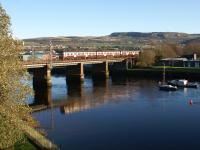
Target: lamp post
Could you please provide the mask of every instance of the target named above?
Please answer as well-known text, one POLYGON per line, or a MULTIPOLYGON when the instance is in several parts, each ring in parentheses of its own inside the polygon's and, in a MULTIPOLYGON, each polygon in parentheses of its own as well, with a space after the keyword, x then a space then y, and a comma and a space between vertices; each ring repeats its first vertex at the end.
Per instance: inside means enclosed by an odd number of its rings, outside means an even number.
POLYGON ((33 48, 33 44, 31 47, 32 55, 33 62, 35 62, 35 49, 33 48))
POLYGON ((49 45, 49 49, 50 47, 49 51, 50 49, 49 54, 50 58, 49 59, 50 68, 52 68, 52 49, 53 51, 52 46, 52 42, 50 40, 49 45))

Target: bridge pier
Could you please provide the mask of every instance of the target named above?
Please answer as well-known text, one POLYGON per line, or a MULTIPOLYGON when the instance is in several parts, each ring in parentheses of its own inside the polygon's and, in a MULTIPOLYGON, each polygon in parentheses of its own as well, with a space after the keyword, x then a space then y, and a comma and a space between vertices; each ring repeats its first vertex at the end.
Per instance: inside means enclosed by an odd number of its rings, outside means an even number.
POLYGON ((129 59, 124 59, 126 60, 122 61, 122 65, 121 63, 122 66, 122 69, 125 70, 132 69, 134 65, 134 60, 131 58, 127 58, 129 59))
POLYGON ((35 68, 33 72, 33 86, 42 87, 40 86, 46 87, 50 87, 52 86, 51 73, 51 68, 49 64, 47 64, 47 65, 41 68, 35 68))
POLYGON ((131 69, 133 68, 135 64, 135 60, 133 58, 130 58, 125 60, 126 62, 126 70, 131 69))
POLYGON ((92 67, 92 74, 93 78, 98 78, 105 79, 109 78, 109 74, 108 63, 109 65, 108 61, 105 61, 105 62, 97 64, 93 64, 92 67))
POLYGON ((41 88, 37 87, 33 87, 34 91, 34 101, 33 105, 39 105, 44 104, 42 105, 50 106, 52 102, 52 91, 51 87, 45 87, 41 88))
POLYGON ((83 82, 84 80, 84 65, 83 63, 79 63, 78 65, 67 66, 67 81, 70 82, 83 82))
POLYGON ((126 59, 121 62, 114 62, 111 68, 112 71, 116 71, 125 70, 132 69, 134 66, 134 59, 126 59))

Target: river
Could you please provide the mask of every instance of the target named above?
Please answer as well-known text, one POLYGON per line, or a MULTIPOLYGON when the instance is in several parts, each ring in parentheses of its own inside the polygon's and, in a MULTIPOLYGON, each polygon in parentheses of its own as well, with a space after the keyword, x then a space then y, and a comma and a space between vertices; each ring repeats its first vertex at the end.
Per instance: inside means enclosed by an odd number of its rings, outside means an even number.
POLYGON ((68 150, 130 150, 134 149, 139 150, 153 150, 196 149, 200 149, 200 88, 194 89, 184 88, 174 92, 159 91, 157 85, 158 81, 150 79, 122 78, 112 78, 107 80, 101 81, 94 80, 90 77, 86 77, 84 84, 74 85, 67 85, 64 76, 53 76, 53 84, 52 88, 47 90, 35 89, 36 97, 31 100, 36 105, 44 103, 44 104, 48 105, 48 109, 41 110, 33 113, 33 117, 37 119, 40 123, 41 127, 45 129, 48 138, 58 145, 61 149, 68 150), (193 105, 189 105, 188 100, 191 99, 195 102, 193 105))

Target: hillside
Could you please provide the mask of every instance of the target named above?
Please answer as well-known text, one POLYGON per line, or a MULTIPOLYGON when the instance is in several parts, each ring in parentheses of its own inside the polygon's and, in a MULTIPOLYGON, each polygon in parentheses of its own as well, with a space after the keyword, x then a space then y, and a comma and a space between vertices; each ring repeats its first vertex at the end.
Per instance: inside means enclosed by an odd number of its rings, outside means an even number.
POLYGON ((78 49, 82 48, 95 49, 93 48, 100 49, 102 48, 107 49, 113 48, 128 49, 136 49, 141 48, 143 49, 148 48, 153 46, 151 45, 155 45, 163 43, 176 43, 184 45, 190 43, 194 41, 200 42, 200 34, 192 34, 173 32, 152 32, 148 33, 136 32, 116 32, 106 36, 95 37, 93 36, 81 37, 71 36, 49 37, 44 37, 28 39, 24 39, 25 45, 27 47, 34 46, 40 47, 44 47, 49 45, 49 41, 51 41, 53 45, 61 48, 62 47, 66 47, 78 49))

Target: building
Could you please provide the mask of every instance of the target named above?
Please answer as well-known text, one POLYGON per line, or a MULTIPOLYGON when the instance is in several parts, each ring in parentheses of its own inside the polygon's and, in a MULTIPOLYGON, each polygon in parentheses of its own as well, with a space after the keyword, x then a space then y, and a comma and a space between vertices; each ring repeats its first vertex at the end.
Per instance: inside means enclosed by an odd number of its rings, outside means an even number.
MULTIPOLYGON (((32 52, 34 51, 30 51, 28 52, 24 52, 21 56, 21 57, 23 61, 38 60, 49 60, 50 58, 50 52, 48 51, 36 51, 32 52)), ((59 58, 58 52, 57 54, 55 51, 52 51, 52 60, 58 60, 59 58)))
POLYGON ((160 59, 162 60, 158 63, 161 65, 165 64, 165 66, 180 67, 191 67, 200 68, 200 60, 197 59, 197 54, 195 53, 192 55, 183 55, 183 57, 179 58, 170 58, 160 59))

